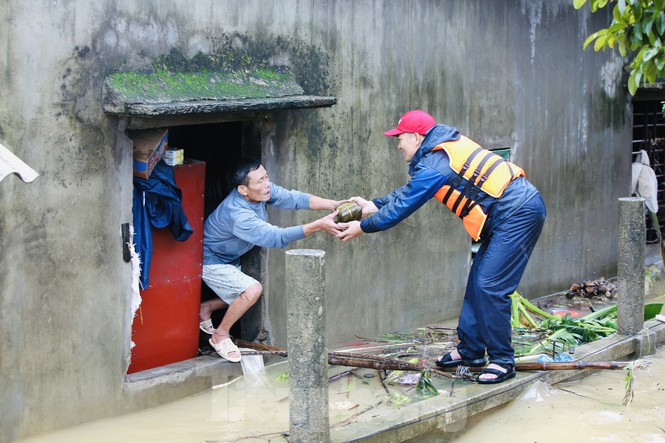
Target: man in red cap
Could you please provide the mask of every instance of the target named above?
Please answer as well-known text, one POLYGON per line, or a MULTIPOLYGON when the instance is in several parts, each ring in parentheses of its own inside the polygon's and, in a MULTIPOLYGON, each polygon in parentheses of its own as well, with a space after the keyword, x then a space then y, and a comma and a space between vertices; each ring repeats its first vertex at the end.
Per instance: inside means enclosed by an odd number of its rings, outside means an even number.
POLYGON ((461 365, 483 369, 476 381, 484 384, 499 383, 515 376, 510 318, 511 312, 511 295, 516 289, 544 224, 546 213, 544 202, 539 192, 525 177, 524 171, 520 167, 485 149, 463 135, 455 128, 436 123, 432 116, 420 109, 404 113, 395 128, 385 132, 386 136, 398 137, 398 147, 409 166, 410 181, 385 196, 368 201, 358 196, 351 198, 362 207, 363 220, 339 224, 343 230, 336 236, 343 241, 349 241, 364 234, 387 230, 405 219, 432 198, 437 199, 462 219, 465 229, 474 241, 482 241, 481 247, 473 259, 457 330, 460 341, 456 349, 436 360, 437 366, 449 368, 461 365), (486 352, 490 362, 487 366, 486 352))

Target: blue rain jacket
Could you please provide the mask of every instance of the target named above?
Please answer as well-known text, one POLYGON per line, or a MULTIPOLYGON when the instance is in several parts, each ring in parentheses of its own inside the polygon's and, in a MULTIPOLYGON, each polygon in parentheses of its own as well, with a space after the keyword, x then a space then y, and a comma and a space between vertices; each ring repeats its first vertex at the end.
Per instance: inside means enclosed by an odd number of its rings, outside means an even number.
MULTIPOLYGON (((443 150, 431 151, 436 145, 448 141, 454 141, 460 139, 460 133, 456 128, 438 124, 429 130, 422 144, 409 164, 409 182, 386 195, 372 200, 380 211, 361 221, 361 229, 366 233, 384 231, 398 224, 422 206, 435 195, 438 190, 448 182, 450 178, 456 176, 456 172, 451 168, 447 154, 443 150)), ((521 207, 539 192, 524 177, 520 177, 512 181, 499 200, 480 191, 476 199, 488 216, 483 235, 490 235, 493 229, 521 207)))

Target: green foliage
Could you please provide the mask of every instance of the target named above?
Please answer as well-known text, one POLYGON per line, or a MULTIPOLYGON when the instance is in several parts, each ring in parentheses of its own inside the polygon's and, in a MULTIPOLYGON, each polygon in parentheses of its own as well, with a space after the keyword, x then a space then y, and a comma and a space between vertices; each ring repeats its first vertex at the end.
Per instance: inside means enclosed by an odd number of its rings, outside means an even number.
MULTIPOLYGON (((594 50, 598 51, 616 47, 624 58, 629 54, 632 58, 628 83, 628 88, 631 95, 635 94, 640 83, 646 85, 655 82, 657 78, 665 75, 665 0, 589 0, 591 11, 595 12, 606 7, 610 4, 614 4, 612 21, 609 27, 595 32, 588 37, 584 43, 584 49, 594 41, 594 50)), ((574 8, 579 9, 586 4, 588 0, 573 0, 574 8)))
POLYGON ((423 369, 420 375, 420 377, 416 386, 416 393, 421 396, 432 396, 439 395, 437 388, 433 384, 431 380, 431 371, 428 369, 423 369))
POLYGON ((598 310, 580 318, 572 318, 569 313, 562 317, 550 314, 538 308, 516 292, 511 295, 512 301, 512 307, 511 324, 516 331, 521 324, 542 331, 548 331, 547 335, 532 347, 520 352, 520 356, 542 352, 550 352, 554 354, 565 351, 580 344, 594 341, 616 332, 617 328, 616 318, 617 306, 613 305, 598 310), (544 318, 538 324, 533 318, 529 316, 528 311, 544 318))
POLYGON ((612 315, 597 319, 589 320, 572 318, 568 313, 562 319, 558 320, 545 319, 540 326, 541 328, 555 331, 560 329, 564 329, 578 338, 579 343, 587 343, 607 336, 615 332, 617 328, 616 320, 612 315))
POLYGON ((629 364, 625 369, 626 370, 625 383, 625 394, 621 404, 625 406, 629 405, 634 399, 634 390, 633 383, 634 379, 633 364, 629 364))
MULTIPOLYGON (((554 355, 568 350, 575 347, 582 341, 580 336, 567 330, 566 328, 560 328, 552 332, 544 339, 540 341, 528 350, 524 355, 534 354, 546 352, 554 355)), ((553 328, 557 326, 552 325, 553 328)))

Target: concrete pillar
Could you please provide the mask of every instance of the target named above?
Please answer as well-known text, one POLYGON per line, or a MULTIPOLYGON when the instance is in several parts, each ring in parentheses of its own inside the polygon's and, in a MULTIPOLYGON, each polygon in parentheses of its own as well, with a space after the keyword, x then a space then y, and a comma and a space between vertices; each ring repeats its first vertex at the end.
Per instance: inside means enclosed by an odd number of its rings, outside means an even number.
POLYGON ((328 387, 328 352, 326 342, 326 329, 324 273, 324 251, 316 250, 295 249, 286 252, 286 283, 288 316, 287 331, 289 370, 290 426, 289 441, 293 443, 305 443, 326 442, 330 441, 328 387))
POLYGON ((646 252, 645 239, 646 232, 645 223, 645 211, 644 198, 619 198, 618 255, 618 280, 617 284, 618 298, 617 306, 618 324, 618 330, 619 334, 632 335, 642 330, 644 314, 645 270, 645 256, 646 252))

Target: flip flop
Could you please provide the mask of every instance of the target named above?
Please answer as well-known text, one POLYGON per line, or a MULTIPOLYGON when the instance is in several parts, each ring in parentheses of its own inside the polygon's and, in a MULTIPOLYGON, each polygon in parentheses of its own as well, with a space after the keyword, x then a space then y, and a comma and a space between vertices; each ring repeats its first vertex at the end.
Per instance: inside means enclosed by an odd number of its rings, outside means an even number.
POLYGON ((239 349, 237 347, 230 338, 227 338, 218 343, 213 343, 212 339, 208 339, 210 344, 221 357, 231 362, 240 362, 241 358, 239 349), (239 356, 237 357, 231 357, 228 355, 232 352, 237 352, 239 356))
POLYGON ((206 334, 211 335, 214 333, 215 329, 213 326, 212 321, 213 320, 210 319, 200 322, 200 327, 201 331, 205 332, 206 334))
POLYGON ((483 369, 476 379, 479 384, 493 384, 500 383, 511 378, 515 377, 516 373, 513 365, 509 364, 493 363, 493 364, 507 370, 504 372, 498 369, 487 367, 483 369), (496 378, 488 379, 480 379, 481 374, 491 374, 496 375, 496 378))

